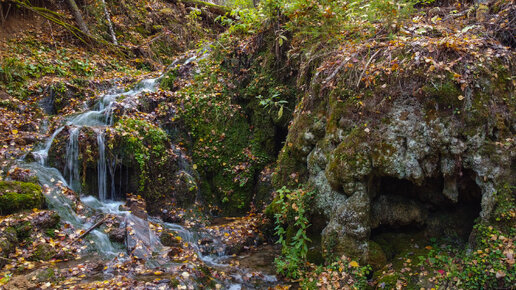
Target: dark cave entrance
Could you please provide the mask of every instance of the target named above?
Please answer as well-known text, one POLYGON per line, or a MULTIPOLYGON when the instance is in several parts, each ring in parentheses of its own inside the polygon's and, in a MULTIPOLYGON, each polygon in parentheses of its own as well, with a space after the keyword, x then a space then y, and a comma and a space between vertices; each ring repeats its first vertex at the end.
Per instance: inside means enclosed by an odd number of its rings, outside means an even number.
POLYGON ((370 239, 378 244, 384 252, 387 259, 391 260, 411 247, 422 248, 432 242, 442 242, 462 249, 467 243, 475 222, 481 210, 481 190, 475 181, 475 175, 471 170, 463 169, 457 177, 451 178, 445 178, 441 176, 427 179, 420 186, 408 180, 384 176, 375 177, 370 184, 370 188, 374 191, 375 197, 371 204, 371 234, 370 239), (458 195, 456 201, 442 193, 446 186, 450 187, 450 183, 458 195))

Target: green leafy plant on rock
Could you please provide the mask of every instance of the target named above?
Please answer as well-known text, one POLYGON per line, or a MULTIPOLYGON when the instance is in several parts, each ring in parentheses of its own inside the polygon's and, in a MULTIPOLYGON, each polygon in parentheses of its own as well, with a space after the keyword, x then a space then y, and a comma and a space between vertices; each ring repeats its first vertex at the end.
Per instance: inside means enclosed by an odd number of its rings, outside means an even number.
POLYGON ((279 238, 277 242, 282 245, 282 256, 275 259, 276 268, 278 273, 290 278, 296 279, 300 277, 305 265, 308 252, 308 245, 311 241, 307 234, 307 230, 310 225, 308 218, 308 207, 313 195, 313 191, 308 191, 302 188, 292 191, 284 187, 277 191, 277 196, 272 205, 272 209, 274 213, 276 227, 275 228, 276 234, 279 238))

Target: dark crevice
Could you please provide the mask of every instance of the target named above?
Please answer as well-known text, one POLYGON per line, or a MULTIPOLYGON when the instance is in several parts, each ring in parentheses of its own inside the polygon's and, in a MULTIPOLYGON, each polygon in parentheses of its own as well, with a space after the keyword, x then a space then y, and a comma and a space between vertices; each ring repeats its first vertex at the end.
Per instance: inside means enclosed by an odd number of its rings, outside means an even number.
POLYGON ((380 244, 388 259, 392 259, 396 254, 388 244, 396 243, 396 240, 409 241, 423 245, 428 243, 430 239, 444 240, 461 247, 466 245, 476 220, 481 210, 481 190, 475 181, 475 175, 473 171, 463 168, 458 174, 455 180, 458 193, 458 201, 454 202, 442 193, 445 185, 445 178, 441 176, 426 179, 421 186, 408 180, 404 180, 391 177, 375 177, 370 183, 370 187, 374 194, 371 213, 372 228, 370 239, 380 244))
POLYGON ((280 125, 276 125, 278 126, 275 126, 274 143, 274 154, 277 159, 277 155, 278 156, 280 152, 283 147, 287 137, 288 132, 288 128, 280 125))

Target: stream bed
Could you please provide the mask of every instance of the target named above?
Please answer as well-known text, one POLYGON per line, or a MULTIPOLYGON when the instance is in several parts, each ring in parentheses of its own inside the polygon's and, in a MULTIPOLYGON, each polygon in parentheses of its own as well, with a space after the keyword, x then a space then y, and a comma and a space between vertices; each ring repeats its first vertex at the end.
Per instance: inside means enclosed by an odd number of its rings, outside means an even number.
MULTIPOLYGON (((153 92, 158 88, 160 77, 143 80, 129 90, 117 86, 101 96, 95 105, 81 113, 68 117, 63 125, 54 130, 50 136, 39 149, 31 153, 32 163, 27 159, 18 161, 18 166, 35 173, 43 188, 49 209, 58 213, 69 235, 68 239, 76 239, 66 245, 75 248, 77 256, 73 259, 61 259, 44 265, 42 269, 49 269, 60 278, 43 284, 43 288, 88 288, 95 287, 149 289, 166 289, 170 288, 187 289, 264 289, 282 284, 274 274, 274 257, 280 252, 277 246, 267 244, 264 239, 253 239, 258 234, 256 228, 246 228, 246 224, 260 221, 262 217, 254 216, 218 220, 215 224, 188 222, 182 224, 164 221, 159 217, 147 216, 144 201, 133 203, 126 202, 127 195, 121 192, 122 177, 118 178, 121 185, 116 184, 116 170, 106 154, 106 130, 113 126, 113 109, 118 99, 135 100, 142 94, 153 92), (81 195, 81 181, 79 156, 80 132, 83 128, 95 133, 98 150, 96 185, 97 196, 81 195), (48 165, 49 151, 58 135, 64 131, 69 131, 63 172, 48 165), (250 235, 239 247, 230 248, 228 241, 241 239, 243 235, 250 235), (101 226, 94 227, 100 221, 101 226)), ((23 274, 30 280, 37 280, 27 271, 23 274)), ((36 269, 36 277, 44 270, 36 269)), ((187 170, 187 166, 183 165, 185 172, 194 175, 187 170)))

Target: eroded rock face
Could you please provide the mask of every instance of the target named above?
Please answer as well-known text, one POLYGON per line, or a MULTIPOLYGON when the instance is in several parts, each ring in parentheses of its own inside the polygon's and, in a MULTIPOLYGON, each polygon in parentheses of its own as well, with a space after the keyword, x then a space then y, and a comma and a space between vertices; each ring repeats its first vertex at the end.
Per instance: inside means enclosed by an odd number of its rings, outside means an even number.
MULTIPOLYGON (((488 138, 488 133, 479 126, 471 136, 464 137, 461 132, 463 125, 457 120, 438 117, 432 120, 426 119, 422 112, 422 105, 413 100, 401 100, 393 105, 384 122, 377 124, 377 128, 365 129, 352 129, 352 134, 344 135, 343 131, 350 128, 336 128, 336 135, 325 136, 341 142, 334 150, 328 150, 326 140, 320 141, 309 155, 309 163, 314 160, 319 152, 329 151, 324 176, 319 173, 309 178, 323 194, 317 196, 319 206, 325 204, 320 201, 328 198, 328 192, 338 192, 351 198, 331 199, 337 203, 345 202, 332 210, 328 226, 323 232, 323 236, 337 236, 340 243, 348 244, 343 253, 356 255, 364 249, 369 235, 350 236, 348 232, 350 228, 364 228, 363 232, 383 226, 398 228, 406 226, 423 227, 427 225, 436 232, 441 232, 437 216, 429 215, 428 211, 438 211, 441 216, 445 211, 457 217, 456 211, 452 208, 469 201, 482 198, 480 217, 487 221, 493 206, 494 182, 508 175, 510 169, 502 164, 510 164, 511 158, 510 151, 500 150, 493 148, 494 152, 487 153, 484 141, 488 138), (378 177, 389 177, 401 182, 390 187, 378 182, 378 177), (361 218, 368 213, 364 195, 372 200, 370 216, 361 218), (351 215, 350 209, 357 209, 362 212, 351 215), (436 187, 428 184, 435 180, 440 184, 436 187), (469 183, 464 186, 465 178, 469 178, 469 183), (495 163, 495 156, 502 163, 495 163), (386 188, 390 191, 383 195, 386 188), (350 247, 353 242, 356 246, 350 247), (324 182, 325 176, 328 182, 324 182)), ((327 212, 329 207, 323 206, 320 211, 327 212)), ((326 242, 328 238, 324 238, 326 248, 331 246, 326 242)), ((319 163, 325 158, 317 158, 319 163)))
POLYGON ((515 116, 510 111, 511 105, 497 107, 495 112, 491 112, 492 108, 483 108, 483 117, 479 116, 481 110, 471 108, 482 101, 479 96, 470 96, 470 103, 461 104, 462 115, 455 115, 442 104, 426 99, 410 96, 398 96, 375 103, 377 109, 363 114, 345 97, 333 96, 329 97, 306 96, 295 117, 287 139, 287 144, 280 155, 279 170, 280 177, 290 170, 297 170, 316 191, 315 200, 315 210, 326 217, 327 225, 322 232, 323 249, 328 254, 343 255, 357 257, 366 262, 374 255, 379 262, 384 260, 381 254, 372 254, 371 249, 378 253, 376 245, 371 246, 372 231, 383 231, 414 230, 421 231, 425 237, 458 236, 466 240, 477 216, 483 221, 487 223, 496 204, 494 197, 497 187, 512 180, 516 152, 513 142, 514 128, 507 124, 514 124, 515 116), (296 159, 296 166, 286 162, 286 158, 296 159), (308 172, 296 168, 304 163, 308 172), (320 123, 325 123, 325 132, 321 134, 320 123), (492 113, 492 118, 485 117, 492 113))
POLYGON ((368 247, 368 239, 370 232, 369 222, 370 216, 370 203, 369 196, 364 192, 357 192, 343 203, 333 212, 329 222, 323 232, 323 244, 326 246, 324 250, 328 254, 345 253, 352 256, 358 256, 364 258, 368 247))

